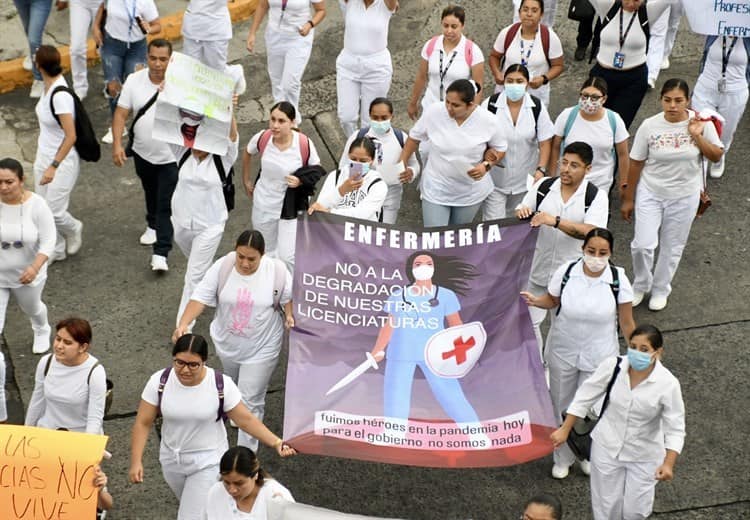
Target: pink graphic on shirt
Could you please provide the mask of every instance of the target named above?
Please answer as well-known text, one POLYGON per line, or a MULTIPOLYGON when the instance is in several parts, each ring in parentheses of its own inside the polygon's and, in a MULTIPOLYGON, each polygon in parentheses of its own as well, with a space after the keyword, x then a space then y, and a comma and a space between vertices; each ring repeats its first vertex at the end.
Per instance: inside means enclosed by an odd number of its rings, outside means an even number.
POLYGON ((667 132, 650 136, 649 137, 649 147, 653 149, 665 149, 670 148, 677 149, 686 147, 691 145, 695 142, 687 131, 681 131, 675 132, 667 132))
POLYGON ((241 336, 248 336, 249 332, 252 327, 251 321, 254 302, 251 292, 246 288, 239 288, 237 291, 236 303, 231 314, 232 318, 231 325, 229 329, 230 334, 241 336))

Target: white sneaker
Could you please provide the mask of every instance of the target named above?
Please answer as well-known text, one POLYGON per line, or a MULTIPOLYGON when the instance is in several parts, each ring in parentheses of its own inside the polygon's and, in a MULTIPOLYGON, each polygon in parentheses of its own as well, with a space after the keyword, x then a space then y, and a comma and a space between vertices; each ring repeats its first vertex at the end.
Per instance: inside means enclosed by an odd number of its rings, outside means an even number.
POLYGON ((66 260, 67 256, 65 252, 59 253, 54 253, 53 251, 53 253, 48 259, 47 263, 48 267, 52 265, 55 262, 62 261, 66 260))
POLYGON ((553 478, 558 479, 562 479, 566 478, 569 474, 569 467, 560 465, 554 464, 551 473, 553 478))
POLYGON ((661 70, 664 70, 669 69, 670 65, 670 61, 668 56, 665 56, 660 67, 661 70))
POLYGON ((25 56, 23 61, 22 66, 24 70, 31 71, 33 67, 32 61, 30 56, 25 56))
POLYGON ((76 231, 71 235, 66 237, 66 251, 67 255, 75 255, 80 249, 82 245, 82 237, 83 223, 79 221, 79 225, 76 231))
POLYGON ((113 138, 112 129, 113 128, 109 127, 107 132, 102 138, 102 142, 106 144, 112 144, 113 142, 113 138))
POLYGON ((51 329, 48 324, 46 327, 34 335, 34 340, 32 348, 32 352, 35 354, 42 354, 49 350, 50 346, 50 337, 51 329))
POLYGON ((725 169, 725 160, 723 155, 721 159, 718 163, 711 163, 709 170, 710 178, 720 178, 723 176, 725 169))
POLYGON ((583 474, 589 476, 591 472, 590 461, 586 460, 580 460, 579 462, 579 466, 583 474))
POLYGON ((654 296, 652 295, 649 302, 648 308, 652 311, 659 311, 665 308, 667 304, 668 300, 668 296, 654 296))
POLYGON ((163 256, 159 255, 152 255, 151 263, 151 267, 152 271, 164 272, 168 271, 167 258, 163 256))
POLYGON ((157 242, 156 230, 152 228, 147 227, 143 234, 140 236, 139 240, 140 244, 147 246, 152 245, 157 242))
POLYGON ((33 80, 29 96, 31 98, 40 98, 44 93, 44 84, 42 80, 33 80))
POLYGON ((235 80, 234 94, 241 95, 245 93, 246 89, 246 81, 244 75, 244 71, 242 65, 238 64, 231 65, 227 65, 225 73, 231 76, 235 80))
POLYGON ((645 296, 645 293, 636 291, 634 291, 633 296, 632 307, 637 307, 643 300, 645 296))
POLYGON ((648 86, 650 89, 654 89, 655 88, 656 80, 654 79, 649 78, 647 82, 648 86))

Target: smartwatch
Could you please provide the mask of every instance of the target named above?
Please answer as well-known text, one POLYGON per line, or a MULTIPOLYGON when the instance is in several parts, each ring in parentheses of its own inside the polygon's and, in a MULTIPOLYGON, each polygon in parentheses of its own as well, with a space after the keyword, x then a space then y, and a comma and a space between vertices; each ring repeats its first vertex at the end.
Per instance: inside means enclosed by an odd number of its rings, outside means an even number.
POLYGON ((51 166, 55 168, 58 168, 60 166, 60 162, 56 160, 53 159, 52 163, 51 161, 51 166))
POLYGON ((538 171, 540 172, 545 176, 547 176, 547 170, 545 167, 541 166, 537 166, 536 170, 534 171, 538 171))
POLYGON ((554 228, 559 228, 560 222, 561 222, 561 218, 559 215, 555 217, 555 221, 554 228))
POLYGON ((544 85, 548 84, 550 80, 546 74, 542 75, 544 85))
POLYGON ((483 163, 482 163, 485 168, 485 172, 489 172, 492 167, 492 164, 488 161, 483 161, 483 163))

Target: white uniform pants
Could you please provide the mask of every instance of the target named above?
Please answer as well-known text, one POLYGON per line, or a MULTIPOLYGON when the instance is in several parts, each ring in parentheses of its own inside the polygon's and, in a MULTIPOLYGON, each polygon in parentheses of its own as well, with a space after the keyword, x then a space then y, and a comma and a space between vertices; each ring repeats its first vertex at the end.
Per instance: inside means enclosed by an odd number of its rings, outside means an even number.
POLYGON ((185 54, 198 60, 210 67, 218 70, 224 72, 227 64, 227 60, 229 40, 195 40, 187 37, 183 37, 183 41, 182 52, 185 54))
POLYGON ((744 113, 750 93, 750 89, 746 88, 742 91, 719 94, 718 89, 718 85, 714 85, 713 88, 707 88, 702 80, 696 83, 692 98, 692 105, 693 109, 699 112, 705 109, 710 109, 714 110, 723 116, 726 120, 723 126, 721 140, 724 145, 724 155, 728 152, 738 125, 744 113))
POLYGON ((383 222, 387 224, 395 224, 397 219, 399 210, 401 205, 401 201, 403 192, 403 185, 398 184, 396 185, 389 185, 385 201, 384 202, 382 210, 383 218, 383 222))
POLYGON ((224 230, 224 223, 215 225, 201 230, 192 230, 181 226, 173 220, 174 235, 173 240, 188 260, 184 281, 184 287, 177 315, 177 324, 192 295, 194 290, 212 264, 224 230))
MULTIPOLYGON (((227 359, 221 359, 225 374, 232 378, 236 383, 241 393, 243 402, 252 413, 262 422, 265 408, 265 397, 270 380, 278 361, 281 344, 279 344, 274 355, 268 357, 265 352, 262 360, 246 362, 240 364, 227 359)), ((257 453, 259 441, 240 429, 238 433, 238 445, 248 447, 257 453)))
POLYGON ((87 38, 98 9, 98 5, 93 5, 82 0, 72 0, 69 5, 70 15, 69 21, 70 25, 70 55, 73 85, 73 89, 80 98, 86 97, 88 89, 87 70, 87 38))
POLYGON ((46 283, 46 278, 40 282, 34 285, 25 285, 15 288, 0 288, 0 333, 3 332, 10 295, 12 294, 21 310, 29 317, 34 333, 37 334, 49 328, 47 309, 46 305, 42 302, 42 293, 46 283))
POLYGON ((294 273, 297 223, 297 219, 292 219, 288 220, 279 218, 279 211, 269 212, 262 209, 259 204, 254 204, 252 212, 252 224, 253 228, 261 232, 265 240, 266 252, 269 256, 275 257, 283 261, 291 273, 294 273))
POLYGON ((209 450, 186 453, 175 453, 162 446, 160 450, 160 461, 164 479, 179 501, 178 520, 203 520, 209 489, 216 483, 219 476, 219 462, 224 451, 209 450))
POLYGON ((267 29, 265 35, 267 54, 267 67, 272 88, 272 94, 275 102, 286 101, 294 105, 297 114, 296 123, 301 122, 301 115, 299 109, 299 103, 301 88, 301 82, 305 69, 310 57, 312 48, 314 31, 312 31, 305 37, 298 34, 283 33, 278 31, 267 29))
POLYGON ((515 213, 515 209, 522 201, 526 193, 509 194, 501 192, 496 186, 485 200, 482 207, 483 217, 484 221, 500 219, 513 217, 515 213))
MULTIPOLYGON (((578 388, 593 372, 581 371, 575 366, 557 356, 554 351, 554 346, 548 345, 545 354, 545 358, 549 372, 549 388, 555 417, 560 425, 562 421, 562 413, 566 411, 573 399, 578 388)), ((575 456, 566 443, 553 452, 554 464, 569 467, 576 461, 575 456)))
MULTIPOLYGON (((544 365, 544 345, 541 330, 541 326, 547 315, 547 310, 532 306, 528 307, 539 351, 540 358, 544 365)), ((547 292, 547 288, 529 281, 527 288, 527 291, 531 293, 535 296, 542 296, 547 292)))
MULTIPOLYGON (((555 17, 557 0, 544 0, 544 14, 541 22, 549 27, 552 27, 555 17)), ((514 12, 513 19, 513 23, 520 22, 519 11, 522 1, 523 0, 513 0, 514 12)))
POLYGON ((357 119, 361 118, 362 127, 369 125, 369 104, 377 97, 387 97, 390 87, 393 71, 390 53, 387 49, 377 54, 364 56, 354 55, 343 49, 336 60, 337 104, 338 116, 345 135, 351 135, 360 128, 357 119))
POLYGON ((641 181, 637 188, 635 206, 635 230, 631 248, 634 275, 633 288, 635 292, 645 293, 650 291, 652 296, 667 297, 671 292, 671 281, 678 266, 699 204, 700 196, 699 192, 689 196, 677 199, 664 199, 649 191, 641 181), (652 274, 656 246, 660 247, 659 256, 652 274))
POLYGON ((658 78, 663 60, 671 55, 683 10, 680 3, 676 3, 668 7, 665 11, 654 23, 650 25, 650 32, 649 47, 647 57, 648 79, 654 81, 658 78))
POLYGON ((645 519, 652 513, 656 485, 655 474, 660 462, 621 462, 611 457, 593 441, 591 455, 591 474, 590 478, 591 498, 594 520, 640 520, 645 519))
POLYGON ((57 241, 55 249, 55 255, 61 257, 65 256, 65 237, 69 237, 78 231, 82 223, 74 218, 68 211, 71 193, 76 183, 79 172, 79 158, 76 152, 71 151, 57 169, 53 181, 45 185, 39 184, 44 172, 55 157, 38 156, 33 166, 35 181, 35 192, 44 198, 53 214, 57 233, 57 241))

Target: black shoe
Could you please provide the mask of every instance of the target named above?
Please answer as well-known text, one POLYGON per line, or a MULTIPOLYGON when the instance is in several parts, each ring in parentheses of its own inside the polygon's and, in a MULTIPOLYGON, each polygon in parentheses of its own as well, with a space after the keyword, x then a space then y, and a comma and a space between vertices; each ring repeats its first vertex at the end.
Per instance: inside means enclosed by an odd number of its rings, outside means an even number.
POLYGON ((586 52, 586 47, 577 47, 575 51, 574 57, 576 61, 580 61, 584 60, 586 52))

